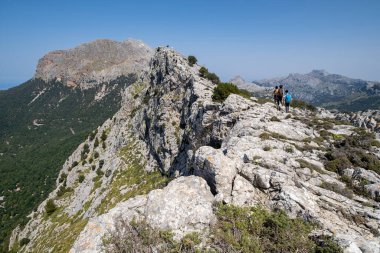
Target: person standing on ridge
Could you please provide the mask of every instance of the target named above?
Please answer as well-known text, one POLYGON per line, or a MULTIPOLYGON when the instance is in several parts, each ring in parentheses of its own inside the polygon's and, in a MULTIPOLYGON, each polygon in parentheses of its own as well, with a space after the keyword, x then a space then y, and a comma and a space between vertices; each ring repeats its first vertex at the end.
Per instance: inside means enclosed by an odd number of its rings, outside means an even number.
POLYGON ((288 90, 285 90, 285 95, 284 99, 285 103, 285 109, 286 113, 289 113, 289 109, 291 101, 292 101, 292 97, 290 93, 289 94, 288 90))
MULTIPOLYGON (((283 85, 280 85, 279 88, 279 100, 282 105, 284 105, 284 101, 283 98, 284 96, 283 85)), ((281 111, 281 108, 280 109, 281 111)))
POLYGON ((280 93, 278 86, 275 86, 275 88, 273 92, 273 95, 274 101, 278 110, 280 110, 279 107, 279 91, 280 93))

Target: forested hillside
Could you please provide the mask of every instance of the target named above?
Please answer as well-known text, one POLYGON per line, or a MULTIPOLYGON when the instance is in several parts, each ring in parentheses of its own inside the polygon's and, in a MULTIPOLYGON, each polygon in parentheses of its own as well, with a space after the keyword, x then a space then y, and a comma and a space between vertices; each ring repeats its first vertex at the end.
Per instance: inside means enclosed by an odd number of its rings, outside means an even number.
POLYGON ((137 80, 133 74, 127 77, 121 77, 111 83, 100 84, 88 89, 72 88, 55 81, 47 83, 39 79, 32 79, 17 87, 4 91, 0 91, 0 208, 1 226, 0 243, 4 246, 7 238, 17 224, 26 224, 27 220, 26 216, 44 199, 54 187, 58 173, 65 160, 88 135, 107 119, 111 117, 120 108, 121 96, 121 91, 137 80))

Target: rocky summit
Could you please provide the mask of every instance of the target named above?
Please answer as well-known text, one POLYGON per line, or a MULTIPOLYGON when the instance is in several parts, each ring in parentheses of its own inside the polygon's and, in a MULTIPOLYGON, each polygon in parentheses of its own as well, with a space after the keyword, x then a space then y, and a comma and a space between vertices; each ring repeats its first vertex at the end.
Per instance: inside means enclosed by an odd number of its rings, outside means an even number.
MULTIPOLYGON (((274 103, 252 97, 248 99, 232 93, 224 102, 214 102, 212 98, 215 84, 199 75, 200 65, 190 66, 186 58, 172 49, 165 47, 155 49, 149 62, 134 83, 125 89, 120 110, 88 136, 66 161, 56 182, 56 188, 42 204, 30 214, 31 220, 24 226, 13 230, 9 248, 24 252, 109 252, 104 244, 109 242, 109 234, 124 232, 129 225, 143 220, 154 229, 171 232, 177 241, 192 233, 202 234, 201 244, 205 247, 220 214, 215 211, 216 203, 245 207, 250 206, 260 206, 267 210, 281 210, 290 217, 313 225, 312 233, 301 236, 323 239, 329 237, 346 252, 358 252, 375 253, 380 250, 380 200, 380 144, 369 130, 359 129, 330 111, 323 109, 312 111, 302 108, 292 108, 289 114, 276 110, 274 103)), ((76 59, 82 51, 85 59, 93 54, 86 51, 88 45, 79 47, 73 51, 53 53, 41 60, 36 76, 43 78, 54 78, 60 76, 69 80, 83 81, 103 73, 107 77, 113 76, 123 64, 123 50, 113 64, 104 64, 103 58, 98 58, 99 65, 76 59), (78 76, 78 66, 84 62, 84 66, 95 66, 82 77, 78 76), (58 58, 70 62, 66 69, 56 66, 53 62, 58 58), (108 75, 106 69, 113 73, 108 75)), ((112 48, 114 43, 102 41, 91 44, 90 51, 95 50, 97 43, 109 43, 112 48)), ((116 47, 124 50, 124 42, 116 47)), ((208 246, 218 252, 218 247, 208 246)), ((109 62, 111 56, 104 56, 109 62)))
POLYGON ((120 76, 139 72, 146 66, 152 55, 152 49, 140 41, 130 39, 122 42, 113 41, 111 40, 101 39, 89 43, 85 43, 72 49, 54 51, 50 52, 40 59, 38 63, 35 78, 39 78, 47 82, 54 80, 61 82, 71 87, 87 87, 92 84, 96 84, 113 80, 120 76))

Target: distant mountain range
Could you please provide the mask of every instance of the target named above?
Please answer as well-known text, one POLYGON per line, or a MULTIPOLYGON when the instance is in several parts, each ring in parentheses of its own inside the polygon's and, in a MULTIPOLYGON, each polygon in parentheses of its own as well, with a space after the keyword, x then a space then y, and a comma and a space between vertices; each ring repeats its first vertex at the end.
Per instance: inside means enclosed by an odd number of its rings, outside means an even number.
POLYGON ((292 93, 293 97, 310 103, 317 106, 325 107, 331 109, 338 109, 342 111, 359 111, 369 109, 380 109, 380 82, 367 81, 359 79, 355 79, 336 74, 331 74, 323 70, 314 70, 307 74, 290 74, 286 77, 260 80, 247 83, 239 77, 236 77, 230 81, 242 88, 246 89, 261 96, 269 96, 272 94, 266 90, 260 89, 263 87, 269 88, 270 92, 276 85, 282 85, 292 93))

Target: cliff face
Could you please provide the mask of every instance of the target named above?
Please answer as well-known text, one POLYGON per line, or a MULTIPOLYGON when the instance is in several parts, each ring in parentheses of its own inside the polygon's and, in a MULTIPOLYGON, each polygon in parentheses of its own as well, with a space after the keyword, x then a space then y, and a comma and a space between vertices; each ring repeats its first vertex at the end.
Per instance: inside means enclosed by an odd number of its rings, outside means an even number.
MULTIPOLYGON (((295 109, 289 114, 277 111, 272 103, 262 104, 231 94, 224 103, 214 103, 211 98, 215 85, 198 75, 199 66, 190 67, 184 57, 169 48, 157 48, 146 70, 136 82, 125 90, 121 109, 94 132, 66 161, 57 180, 57 187, 49 196, 57 207, 49 216, 46 212, 47 199, 40 205, 37 211, 31 214, 32 219, 24 228, 15 230, 10 245, 16 247, 19 240, 26 237, 32 241, 18 249, 22 252, 102 252, 103 236, 114 229, 120 219, 130 221, 134 219, 145 220, 156 229, 172 230, 178 239, 190 232, 197 231, 207 236, 208 229, 216 219, 211 205, 216 201, 242 206, 262 205, 270 209, 283 209, 292 217, 298 217, 317 223, 320 228, 314 233, 332 235, 349 252, 378 252, 380 241, 377 235, 380 224, 379 202, 374 201, 379 195, 380 176, 375 172, 347 165, 343 170, 334 172, 326 166, 324 155, 328 149, 333 148, 337 139, 357 134, 353 126, 334 123, 334 115, 327 111, 313 112, 295 109), (349 190, 338 173, 342 173, 354 183, 361 182, 371 195, 363 197, 349 190), (172 180, 164 175, 176 176, 172 180), (322 128, 329 123, 329 128, 322 128)), ((372 157, 380 155, 380 149, 370 145, 368 151, 372 157)))

